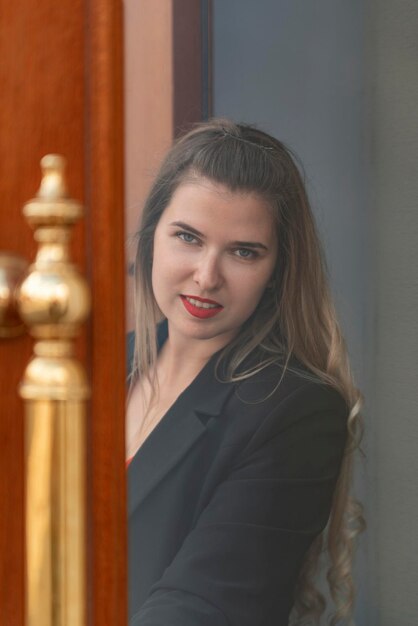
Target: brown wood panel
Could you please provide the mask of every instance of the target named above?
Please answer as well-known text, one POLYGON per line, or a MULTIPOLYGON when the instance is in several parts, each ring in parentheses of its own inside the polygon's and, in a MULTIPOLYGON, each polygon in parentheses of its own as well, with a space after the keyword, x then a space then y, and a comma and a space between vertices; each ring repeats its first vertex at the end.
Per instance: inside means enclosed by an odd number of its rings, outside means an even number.
MULTIPOLYGON (((69 187, 72 195, 86 204, 86 220, 75 228, 73 256, 87 274, 92 288, 94 308, 91 319, 78 344, 78 353, 86 364, 93 386, 88 425, 89 438, 88 461, 89 480, 88 499, 91 518, 88 526, 89 608, 89 624, 126 625, 126 595, 124 431, 124 387, 125 375, 124 326, 122 73, 122 0, 23 0, 17 3, 0 0, 0 83, 2 104, 0 111, 0 249, 13 250, 31 258, 35 250, 30 230, 21 216, 22 204, 35 194, 40 180, 39 160, 47 152, 58 152, 67 156, 69 187)), ((28 336, 0 343, 0 624, 22 626, 24 618, 23 437, 23 411, 16 389, 30 354, 31 344, 28 336)))
MULTIPOLYGON (((83 47, 84 28, 81 0, 22 0, 18 2, 0 1, 0 82, 1 96, 0 119, 0 249, 14 251, 31 258, 35 249, 31 232, 21 214, 22 204, 35 194, 40 180, 39 160, 47 152, 61 152, 67 156, 69 163, 69 182, 73 194, 82 199, 84 179, 83 144, 84 140, 83 103, 84 84, 83 47)), ((17 393, 17 386, 31 352, 31 343, 28 336, 12 340, 0 340, 0 623, 9 626, 22 626, 24 617, 23 592, 24 571, 23 480, 23 416, 22 405, 17 393)), ((82 263, 84 258, 83 226, 78 226, 77 243, 74 248, 77 259, 82 263)))
POLYGON ((90 327, 90 369, 92 385, 91 418, 89 433, 89 500, 90 506, 89 547, 89 569, 90 585, 89 624, 96 625, 127 626, 125 475, 125 450, 124 433, 125 411, 125 299, 124 276, 123 127, 123 76, 122 3, 117 0, 90 0, 88 4, 87 29, 87 61, 86 156, 88 179, 86 199, 89 249, 88 268, 92 290, 93 306, 90 327))

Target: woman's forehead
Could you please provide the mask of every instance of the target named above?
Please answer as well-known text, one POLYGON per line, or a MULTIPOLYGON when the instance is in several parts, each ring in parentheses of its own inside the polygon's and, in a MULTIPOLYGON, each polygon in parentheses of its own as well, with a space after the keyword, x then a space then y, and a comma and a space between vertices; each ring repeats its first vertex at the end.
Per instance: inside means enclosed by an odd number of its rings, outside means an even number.
POLYGON ((164 222, 175 220, 182 221, 191 220, 197 229, 199 224, 203 227, 214 229, 218 226, 227 227, 236 231, 249 231, 271 233, 274 228, 274 222, 270 205, 267 200, 255 192, 243 191, 233 191, 223 184, 214 182, 206 178, 200 178, 190 181, 186 181, 178 186, 163 214, 164 222))

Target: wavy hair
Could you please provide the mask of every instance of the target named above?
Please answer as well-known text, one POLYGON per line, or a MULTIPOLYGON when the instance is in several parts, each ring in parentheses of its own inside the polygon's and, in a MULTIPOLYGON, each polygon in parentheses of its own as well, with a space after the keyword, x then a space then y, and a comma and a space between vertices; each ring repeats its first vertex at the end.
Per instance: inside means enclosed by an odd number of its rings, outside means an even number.
POLYGON ((292 355, 310 371, 313 381, 320 379, 339 391, 349 406, 347 441, 327 527, 314 541, 307 554, 297 584, 292 620, 296 625, 309 622, 318 624, 326 606, 325 598, 315 585, 319 563, 326 552, 327 560, 327 579, 335 607, 330 623, 334 626, 342 620, 350 621, 354 602, 354 587, 352 575, 352 560, 356 536, 365 528, 361 505, 350 496, 354 453, 359 445, 362 433, 362 418, 360 412, 362 397, 354 382, 345 345, 329 290, 325 256, 317 232, 304 184, 300 165, 290 149, 281 142, 253 126, 235 123, 226 119, 214 119, 198 124, 176 141, 164 160, 145 203, 139 232, 135 269, 136 334, 133 375, 150 376, 157 358, 156 326, 160 315, 153 295, 151 279, 154 233, 159 220, 177 187, 190 178, 203 177, 224 185, 232 191, 253 192, 268 200, 275 218, 279 246, 276 266, 272 276, 273 288, 266 289, 256 309, 235 338, 221 352, 218 362, 225 364, 226 379, 232 381, 250 377, 256 370, 242 370, 241 366, 248 355, 261 347, 264 357, 256 371, 285 356, 285 369, 292 355))

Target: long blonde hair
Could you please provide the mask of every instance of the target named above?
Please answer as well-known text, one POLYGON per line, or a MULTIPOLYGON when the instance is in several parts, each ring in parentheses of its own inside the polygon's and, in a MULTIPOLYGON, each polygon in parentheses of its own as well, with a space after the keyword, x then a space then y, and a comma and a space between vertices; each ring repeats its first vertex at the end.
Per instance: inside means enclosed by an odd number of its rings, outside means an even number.
POLYGON ((296 164, 296 158, 283 143, 253 126, 237 124, 225 119, 214 119, 198 125, 177 140, 166 157, 154 182, 144 207, 139 233, 135 270, 136 331, 133 375, 150 376, 157 358, 156 326, 159 314, 152 291, 151 275, 154 231, 176 188, 188 177, 201 176, 225 185, 232 191, 256 192, 268 200, 274 214, 279 244, 279 253, 273 277, 273 287, 266 290, 255 311, 232 342, 222 350, 218 363, 225 362, 226 380, 240 380, 253 374, 254 370, 237 373, 245 358, 255 349, 263 351, 264 359, 258 369, 285 355, 287 363, 292 354, 315 376, 337 389, 346 400, 349 407, 347 442, 327 527, 314 541, 306 557, 300 574, 296 592, 294 614, 297 624, 309 619, 318 624, 325 609, 325 599, 315 585, 318 562, 325 547, 329 561, 327 577, 335 608, 331 624, 350 618, 355 600, 351 566, 356 536, 365 527, 361 507, 350 495, 353 459, 362 435, 361 395, 354 383, 345 345, 329 290, 325 259, 301 174, 296 164))

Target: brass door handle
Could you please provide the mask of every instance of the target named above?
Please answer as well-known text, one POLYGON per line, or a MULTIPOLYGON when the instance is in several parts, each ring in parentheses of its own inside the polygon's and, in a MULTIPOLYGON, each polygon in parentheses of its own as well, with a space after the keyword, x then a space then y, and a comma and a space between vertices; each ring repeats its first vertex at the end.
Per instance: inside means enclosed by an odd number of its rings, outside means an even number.
POLYGON ((22 282, 27 270, 29 264, 24 258, 12 253, 4 252, 0 252, 0 338, 9 338, 19 336, 25 332, 25 326, 20 317, 18 311, 16 296, 17 287, 22 282))
POLYGON ((23 213, 32 228, 38 248, 33 264, 7 253, 0 254, 0 336, 11 338, 26 329, 35 339, 34 354, 25 371, 19 392, 25 403, 26 543, 26 626, 57 626, 63 624, 86 625, 85 572, 85 432, 86 404, 89 388, 84 369, 73 355, 73 341, 90 310, 90 293, 85 279, 70 260, 69 244, 72 227, 82 217, 82 206, 68 195, 64 175, 65 159, 58 155, 46 155, 41 161, 43 176, 37 196, 24 205, 23 213))

